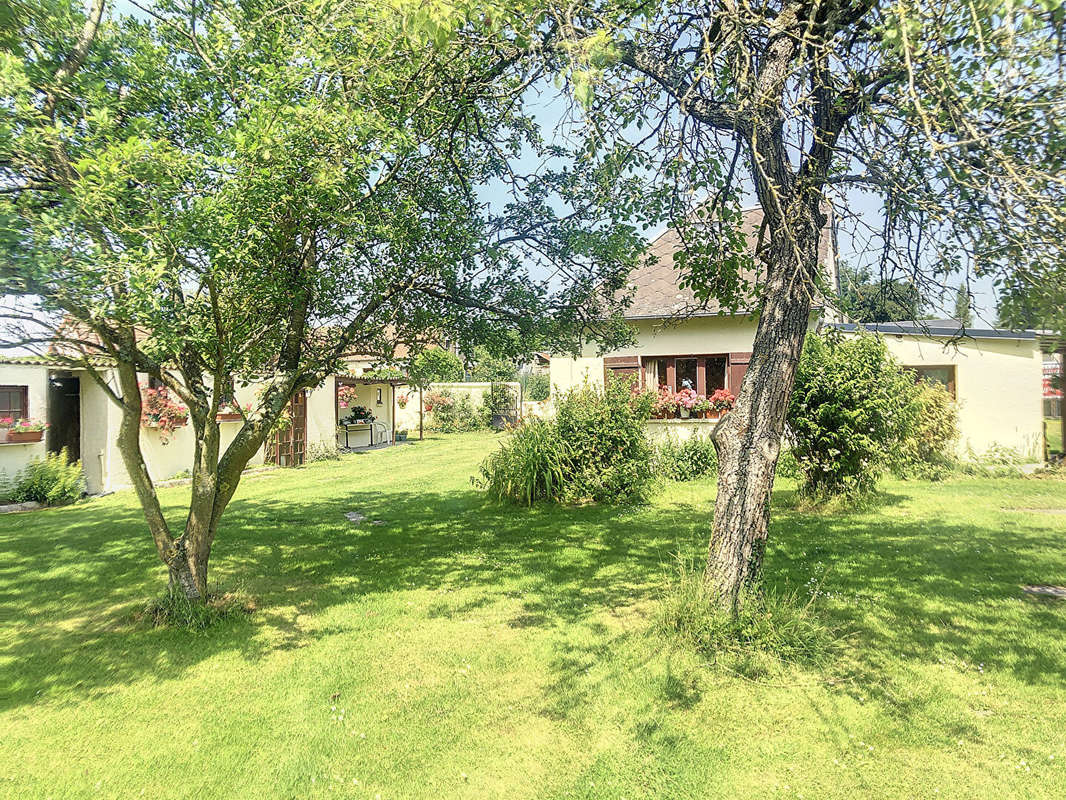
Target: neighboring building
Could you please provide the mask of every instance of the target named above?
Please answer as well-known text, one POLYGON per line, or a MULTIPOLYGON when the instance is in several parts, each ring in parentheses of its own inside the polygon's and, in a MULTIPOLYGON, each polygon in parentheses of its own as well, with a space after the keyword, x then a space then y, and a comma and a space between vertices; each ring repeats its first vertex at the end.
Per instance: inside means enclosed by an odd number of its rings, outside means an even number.
MULTIPOLYGON (((645 387, 667 386, 676 391, 686 386, 705 396, 722 387, 736 394, 747 369, 757 325, 757 316, 745 310, 734 314, 712 302, 700 305, 689 290, 679 289, 680 276, 673 259, 683 245, 677 232, 669 229, 649 245, 655 261, 634 271, 631 279, 632 303, 625 315, 637 338, 635 344, 600 356, 590 347, 577 358, 553 354, 550 373, 553 385, 563 390, 585 381, 602 383, 606 375, 631 375, 645 387)), ((994 446, 1011 447, 1027 458, 1039 458, 1043 450, 1040 349, 1034 333, 988 329, 959 331, 958 321, 935 320, 917 323, 889 323, 864 326, 884 334, 889 349, 898 360, 924 376, 943 381, 959 404, 960 455, 981 455, 994 446)), ((666 435, 689 436, 715 424, 712 420, 652 420, 648 427, 653 439, 666 435)), ((837 259, 831 225, 824 232, 819 259, 829 285, 837 285, 837 259)), ((815 303, 809 323, 812 330, 828 324, 854 331, 855 325, 842 324, 823 303, 815 303)), ((745 210, 744 228, 752 248, 763 218, 760 208, 745 210)))
MULTIPOLYGON (((877 332, 883 336, 889 351, 898 361, 926 379, 940 382, 957 402, 960 434, 959 451, 962 456, 980 456, 996 446, 1012 448, 1025 458, 1042 459, 1044 443, 1044 426, 1041 390, 1042 376, 1042 356, 1037 336, 1033 331, 1015 331, 993 328, 962 328, 957 319, 936 319, 914 322, 894 322, 861 325, 865 330, 877 332)), ((835 327, 853 332, 859 325, 841 324, 835 327)))

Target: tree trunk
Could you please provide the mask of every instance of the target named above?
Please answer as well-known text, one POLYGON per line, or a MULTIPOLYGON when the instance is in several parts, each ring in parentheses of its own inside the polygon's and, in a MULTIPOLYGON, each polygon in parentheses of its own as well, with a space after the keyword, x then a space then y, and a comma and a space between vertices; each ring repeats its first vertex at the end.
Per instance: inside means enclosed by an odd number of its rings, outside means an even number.
POLYGON ((736 612, 747 590, 757 583, 762 565, 768 528, 771 492, 797 366, 810 319, 813 277, 817 274, 818 239, 823 223, 822 213, 795 205, 789 212, 787 223, 780 212, 765 207, 770 230, 770 246, 765 258, 768 276, 750 362, 733 410, 717 425, 713 436, 719 459, 718 487, 705 582, 721 608, 736 612))

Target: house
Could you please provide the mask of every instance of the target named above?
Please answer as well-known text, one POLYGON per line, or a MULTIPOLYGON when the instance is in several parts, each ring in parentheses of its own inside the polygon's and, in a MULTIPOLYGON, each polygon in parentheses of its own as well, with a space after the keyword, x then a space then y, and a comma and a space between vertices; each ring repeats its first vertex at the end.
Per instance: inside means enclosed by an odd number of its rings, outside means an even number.
MULTIPOLYGON (((44 420, 49 426, 35 442, 0 441, 0 484, 11 480, 32 461, 66 448, 72 457, 82 460, 88 492, 98 495, 131 485, 116 442, 122 412, 85 370, 73 368, 60 359, 34 356, 0 358, 0 418, 44 420)), ((372 373, 373 361, 368 357, 352 356, 347 360, 345 373, 329 376, 321 385, 297 394, 290 406, 291 426, 272 435, 249 465, 272 463, 284 466, 302 464, 314 447, 363 447, 394 442, 403 378, 372 373), (372 423, 339 425, 355 405, 365 406, 375 418, 372 423)), ((141 427, 141 447, 150 476, 155 482, 186 474, 192 465, 194 448, 191 428, 185 424, 166 437, 153 427, 141 427)), ((221 448, 226 448, 242 425, 239 415, 220 416, 221 448)), ((235 401, 241 405, 255 403, 258 385, 239 387, 235 401)), ((106 381, 116 385, 116 377, 105 367, 100 368, 106 381)), ((411 409, 417 418, 417 405, 411 409)))
MULTIPOLYGON (((632 301, 625 315, 635 337, 634 344, 599 356, 592 345, 576 357, 554 354, 549 362, 552 385, 563 391, 584 381, 601 384, 607 376, 630 375, 644 387, 668 386, 675 391, 688 387, 705 396, 722 387, 735 395, 746 372, 759 318, 749 310, 731 311, 712 301, 700 304, 690 290, 679 288, 680 276, 673 259, 684 245, 678 232, 670 228, 649 244, 653 260, 632 272, 630 290, 632 301)), ((942 381, 959 405, 960 455, 983 455, 996 446, 1011 448, 1026 458, 1039 458, 1043 449, 1043 419, 1041 411, 1041 355, 1035 333, 987 329, 961 331, 957 321, 930 321, 922 323, 893 323, 864 327, 884 335, 889 349, 898 360, 921 376, 942 381)), ((707 419, 652 419, 648 428, 652 440, 670 436, 682 438, 709 432, 715 421, 707 419)), ((819 259, 829 286, 837 285, 837 256, 831 222, 823 232, 819 259)), ((829 324, 854 333, 858 328, 843 321, 825 302, 817 301, 811 310, 810 331, 829 324)), ((743 229, 753 248, 763 221, 761 208, 744 210, 743 229)))

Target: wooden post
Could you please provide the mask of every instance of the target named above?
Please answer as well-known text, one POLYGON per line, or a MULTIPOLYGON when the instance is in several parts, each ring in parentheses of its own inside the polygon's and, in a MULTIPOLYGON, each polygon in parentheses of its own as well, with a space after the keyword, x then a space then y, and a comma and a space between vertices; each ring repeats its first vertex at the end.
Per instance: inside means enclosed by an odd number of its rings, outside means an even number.
POLYGON ((396 444, 396 426, 395 422, 396 410, 396 398, 395 385, 390 382, 391 396, 391 411, 390 409, 391 419, 392 438, 391 440, 392 444, 396 444))
POLYGON ((424 407, 422 395, 422 387, 419 387, 419 393, 418 397, 419 405, 419 441, 423 440, 423 419, 424 407))

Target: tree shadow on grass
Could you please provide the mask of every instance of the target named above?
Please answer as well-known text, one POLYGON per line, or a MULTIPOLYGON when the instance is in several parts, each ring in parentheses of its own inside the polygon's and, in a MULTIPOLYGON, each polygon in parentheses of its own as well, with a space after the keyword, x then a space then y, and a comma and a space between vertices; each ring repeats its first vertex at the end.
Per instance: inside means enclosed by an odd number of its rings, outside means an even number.
MULTIPOLYGON (((710 499, 671 502, 667 495, 649 507, 515 507, 490 503, 478 491, 347 490, 338 482, 326 499, 241 497, 227 510, 212 558, 213 579, 239 584, 258 600, 256 615, 203 633, 131 628, 129 611, 162 589, 161 570, 136 508, 112 504, 43 512, 30 528, 0 527, 0 600, 15 618, 0 640, 0 708, 18 707, 37 697, 77 689, 78 700, 144 678, 170 679, 221 652, 236 652, 252 663, 279 649, 293 648, 347 632, 342 622, 309 630, 298 618, 366 597, 415 589, 477 589, 476 598, 430 606, 428 620, 516 597, 522 608, 511 626, 519 630, 583 622, 606 609, 624 608, 655 597, 675 552, 702 559, 709 530, 710 499), (355 526, 343 517, 346 511, 359 511, 367 520, 355 526)), ((864 673, 856 676, 872 693, 881 670, 898 655, 927 662, 941 654, 1010 671, 1028 683, 1062 685, 1064 672, 1052 642, 1066 638, 1066 615, 1057 607, 1015 601, 1019 582, 1062 570, 1060 538, 1018 522, 975 530, 924 517, 804 514, 788 510, 788 492, 778 492, 765 573, 770 588, 822 592, 832 595, 827 612, 844 628, 858 632, 864 673), (1014 635, 1017 624, 1040 630, 1040 636, 1022 639, 1014 635)), ((587 668, 587 655, 569 654, 556 665, 562 694, 574 700, 581 684, 575 677, 567 690, 566 675, 587 668)))

